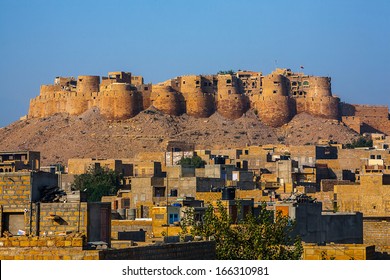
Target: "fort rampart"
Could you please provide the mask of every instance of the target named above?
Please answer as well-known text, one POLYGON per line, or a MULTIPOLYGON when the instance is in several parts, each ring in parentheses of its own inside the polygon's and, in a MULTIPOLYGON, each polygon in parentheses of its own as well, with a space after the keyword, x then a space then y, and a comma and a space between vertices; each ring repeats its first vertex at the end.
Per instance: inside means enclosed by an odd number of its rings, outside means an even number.
POLYGON ((277 127, 287 123, 297 114, 304 112, 314 116, 335 119, 339 119, 343 116, 356 116, 369 126, 379 126, 388 133, 388 107, 370 109, 359 105, 341 106, 339 98, 332 95, 331 88, 331 79, 327 77, 308 76, 302 73, 294 73, 288 69, 277 69, 269 75, 264 75, 260 72, 242 71, 212 75, 191 75, 177 77, 158 84, 144 84, 142 76, 133 76, 128 72, 109 72, 107 77, 91 76, 80 76, 76 79, 72 78, 57 77, 52 85, 42 85, 39 96, 31 99, 28 117, 33 118, 47 117, 59 113, 67 113, 71 115, 79 115, 93 107, 99 108, 101 114, 107 118, 113 120, 127 119, 133 117, 151 105, 165 113, 178 116, 184 113, 199 118, 206 118, 216 112, 228 119, 237 119, 252 107, 263 123, 273 127, 277 127))

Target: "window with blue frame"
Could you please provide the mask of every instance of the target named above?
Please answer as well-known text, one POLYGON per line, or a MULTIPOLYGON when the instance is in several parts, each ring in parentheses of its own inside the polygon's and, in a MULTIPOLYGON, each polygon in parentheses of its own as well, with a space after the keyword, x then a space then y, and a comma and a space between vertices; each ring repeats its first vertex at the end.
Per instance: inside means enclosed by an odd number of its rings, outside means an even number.
POLYGON ((179 221, 179 217, 178 214, 169 214, 169 224, 173 224, 175 222, 179 221))

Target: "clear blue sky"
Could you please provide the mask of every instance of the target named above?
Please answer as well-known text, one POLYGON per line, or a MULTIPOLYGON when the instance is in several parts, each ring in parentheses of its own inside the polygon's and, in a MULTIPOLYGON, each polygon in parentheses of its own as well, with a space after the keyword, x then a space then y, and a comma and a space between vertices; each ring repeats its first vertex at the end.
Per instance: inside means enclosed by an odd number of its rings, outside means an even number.
POLYGON ((319 0, 252 1, 248 0, 188 1, 181 0, 141 1, 104 1, 0 0, 0 128, 27 114, 30 98, 38 96, 40 84, 52 84, 55 76, 104 75, 108 72, 121 70, 144 76, 146 82, 159 82, 176 76, 188 74, 209 74, 228 69, 245 69, 270 73, 277 66, 298 70, 300 65, 304 65, 306 74, 332 76, 333 92, 344 101, 352 103, 390 105, 390 91, 388 82, 390 78, 390 0, 359 1, 319 0))

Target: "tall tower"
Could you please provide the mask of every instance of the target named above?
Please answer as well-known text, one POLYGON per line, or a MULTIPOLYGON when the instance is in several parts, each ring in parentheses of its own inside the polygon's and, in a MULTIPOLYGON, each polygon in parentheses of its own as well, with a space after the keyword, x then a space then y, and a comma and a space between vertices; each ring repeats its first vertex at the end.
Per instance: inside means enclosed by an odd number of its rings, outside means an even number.
POLYGON ((290 104, 288 95, 289 83, 288 79, 282 75, 275 73, 262 77, 261 83, 262 85, 262 93, 252 98, 252 103, 254 107, 258 112, 258 116, 264 124, 274 127, 278 127, 288 122, 291 118, 290 104))
POLYGON ((217 103, 217 110, 219 114, 226 118, 231 119, 235 119, 239 118, 247 111, 249 104, 247 97, 241 93, 241 90, 239 86, 239 81, 236 76, 235 76, 229 74, 217 75, 218 82, 217 103))
POLYGON ((215 102, 213 89, 213 81, 212 76, 208 77, 202 76, 189 75, 180 77, 176 80, 179 90, 183 95, 186 105, 186 112, 188 115, 200 118, 205 118, 211 116, 215 111, 215 102))
POLYGON ((185 110, 184 99, 182 95, 178 92, 171 87, 173 86, 165 85, 152 85, 151 101, 152 105, 164 113, 177 116, 183 114, 185 110))
POLYGON ((297 113, 306 112, 314 116, 335 119, 339 119, 339 98, 332 96, 331 87, 331 79, 328 77, 304 76, 299 77, 299 81, 292 82, 293 87, 298 89, 293 91, 293 96, 296 102, 296 107, 297 113))

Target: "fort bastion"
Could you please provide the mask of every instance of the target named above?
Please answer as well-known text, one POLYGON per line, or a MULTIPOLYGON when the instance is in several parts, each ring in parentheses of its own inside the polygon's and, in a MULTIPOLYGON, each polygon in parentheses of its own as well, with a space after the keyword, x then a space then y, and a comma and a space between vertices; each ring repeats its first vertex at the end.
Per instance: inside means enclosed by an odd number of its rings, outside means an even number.
MULTIPOLYGON (((233 74, 199 75, 190 75, 177 77, 158 84, 145 84, 142 76, 134 76, 129 72, 109 72, 107 77, 91 76, 80 76, 76 79, 72 77, 56 77, 53 85, 41 85, 39 96, 31 99, 29 109, 28 118, 38 118, 47 117, 57 113, 67 113, 71 115, 79 115, 93 107, 99 108, 101 114, 111 120, 119 120, 131 118, 152 105, 166 114, 177 115, 186 114, 200 118, 206 118, 216 112, 228 119, 237 119, 247 112, 251 107, 265 125, 277 127, 287 123, 297 114, 304 112, 314 116, 333 119, 341 119, 344 111, 348 111, 346 122, 351 124, 355 130, 362 125, 355 122, 362 120, 368 121, 359 115, 358 120, 352 119, 350 107, 354 105, 340 103, 340 99, 332 95, 330 78, 306 75, 302 73, 295 73, 288 69, 278 69, 268 75, 264 75, 260 72, 246 71, 238 71, 233 74)), ((381 118, 388 118, 388 108, 381 118)), ((356 112, 362 111, 357 107, 356 112)))

